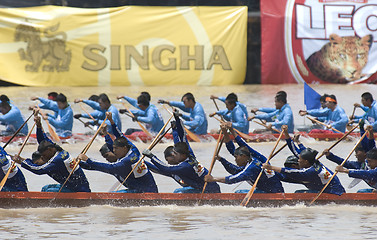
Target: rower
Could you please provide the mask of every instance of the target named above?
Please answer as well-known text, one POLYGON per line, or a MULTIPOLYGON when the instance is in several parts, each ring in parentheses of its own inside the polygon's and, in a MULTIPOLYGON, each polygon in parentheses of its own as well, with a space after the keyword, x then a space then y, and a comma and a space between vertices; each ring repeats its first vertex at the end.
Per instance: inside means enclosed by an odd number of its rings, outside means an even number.
MULTIPOLYGON (((0 110, 2 114, 0 117, 0 122, 1 124, 6 126, 6 130, 1 131, 0 134, 2 136, 9 136, 14 134, 22 125, 25 121, 23 116, 20 111, 15 105, 11 104, 9 98, 5 95, 1 95, 0 98, 0 110)), ((26 123, 24 127, 23 127, 19 133, 19 135, 27 135, 28 131, 28 127, 26 123)))
POLYGON ((234 99, 236 102, 237 106, 239 106, 245 114, 245 115, 248 120, 248 113, 246 105, 238 101, 238 96, 234 93, 233 92, 229 94, 228 93, 227 97, 220 97, 213 95, 210 96, 210 99, 215 100, 213 99, 217 99, 225 103, 226 99, 234 99))
MULTIPOLYGON (((370 124, 366 129, 368 133, 368 137, 363 139, 361 143, 355 148, 355 153, 356 161, 352 161, 348 160, 343 164, 344 168, 348 169, 361 170, 371 170, 368 166, 367 160, 367 152, 376 147, 375 142, 373 128, 370 124)), ((323 152, 327 159, 340 165, 344 160, 344 159, 332 153, 326 148, 323 152)), ((350 188, 356 185, 360 181, 354 180, 350 188)), ((357 192, 370 192, 370 189, 362 189, 357 192)), ((363 127, 360 127, 360 134, 363 135, 365 131, 363 127)), ((374 184, 371 185, 369 179, 363 180, 369 185, 373 186, 374 184)))
POLYGON ((90 192, 89 184, 83 170, 78 166, 74 169, 75 163, 75 159, 71 158, 69 153, 61 148, 60 146, 52 142, 46 135, 43 130, 39 116, 35 116, 34 120, 35 120, 37 128, 38 153, 33 153, 33 159, 26 159, 16 155, 12 159, 24 168, 38 175, 47 174, 60 184, 50 184, 43 187, 41 192, 58 192, 72 171, 74 171, 72 175, 68 180, 60 192, 90 192))
POLYGON ((205 112, 201 104, 195 101, 194 95, 191 93, 187 93, 182 96, 181 102, 176 101, 172 101, 158 100, 158 103, 165 104, 175 107, 177 107, 183 111, 189 113, 189 115, 183 113, 182 118, 184 119, 183 124, 188 127, 189 130, 196 134, 207 134, 208 124, 205 112))
POLYGON ((347 173, 349 177, 360 179, 364 180, 372 189, 364 189, 357 191, 360 192, 377 192, 377 148, 372 148, 374 149, 369 150, 366 155, 366 159, 368 167, 368 169, 348 169, 340 165, 336 166, 336 171, 344 173, 347 173))
MULTIPOLYGON (((137 110, 130 110, 134 116, 131 120, 142 122, 146 124, 146 129, 150 132, 154 133, 158 133, 164 125, 163 119, 160 113, 156 107, 152 104, 150 104, 150 95, 146 92, 142 92, 137 98, 137 100, 126 96, 118 96, 117 99, 125 99, 133 106, 137 108, 137 110)), ((142 131, 141 129, 137 129, 129 128, 125 133, 125 135, 129 135, 137 131, 142 131)), ((125 113, 128 111, 125 109, 120 109, 119 112, 121 113, 125 113)))
POLYGON ((355 107, 359 107, 360 108, 365 112, 364 115, 360 116, 350 116, 352 117, 351 121, 356 122, 360 122, 358 121, 362 120, 366 121, 373 126, 373 130, 377 132, 377 106, 376 102, 373 98, 372 94, 368 92, 364 92, 361 96, 361 103, 363 104, 355 103, 354 105, 355 107))
MULTIPOLYGON (((14 168, 11 171, 1 191, 4 192, 27 191, 28 191, 27 184, 24 176, 21 170, 15 165, 14 164, 14 168)), ((2 180, 7 173, 12 164, 11 157, 12 156, 8 155, 6 151, 0 146, 0 165, 1 169, 0 174, 0 181, 2 180)))
POLYGON ((38 100, 42 103, 38 106, 43 109, 53 110, 54 114, 48 114, 42 118, 46 120, 54 127, 59 137, 68 137, 72 135, 73 121, 73 112, 70 106, 67 101, 67 97, 61 93, 57 95, 56 101, 36 96, 31 98, 32 101, 38 100))
MULTIPOLYGON (((316 193, 322 190, 332 176, 333 172, 326 167, 316 159, 317 151, 309 148, 307 148, 300 152, 298 161, 299 165, 299 169, 289 168, 284 168, 273 166, 269 164, 264 163, 263 166, 264 169, 271 170, 282 174, 282 181, 285 181, 293 183, 299 183, 305 185, 309 190, 299 190, 295 192, 314 192, 316 193)), ((340 195, 344 193, 345 191, 336 175, 324 191, 326 193, 330 193, 340 195)))
POLYGON ((217 114, 218 115, 223 117, 226 121, 230 121, 232 127, 238 130, 243 133, 248 134, 249 132, 249 122, 246 115, 245 114, 241 107, 237 103, 236 99, 233 97, 227 97, 226 101, 225 99, 225 104, 227 109, 217 111, 217 112, 209 114, 210 118, 217 114))
MULTIPOLYGON (((143 151, 144 155, 151 159, 152 163, 161 174, 172 177, 177 181, 181 181, 183 188, 176 189, 173 193, 201 193, 205 183, 204 176, 208 175, 208 170, 198 162, 190 146, 189 145, 183 129, 182 123, 179 117, 179 113, 175 111, 174 113, 175 121, 175 125, 173 129, 174 143, 174 147, 169 147, 164 151, 168 155, 166 158, 168 163, 162 161, 155 156, 151 151, 147 149, 143 151), (188 185, 186 188, 183 184, 188 185)), ((207 184, 205 191, 207 193, 220 193, 220 186, 215 182, 207 184)))
MULTIPOLYGON (((287 145, 290 150, 298 160, 299 167, 290 167, 285 166, 285 168, 276 167, 272 167, 272 171, 273 170, 279 173, 277 174, 281 181, 293 183, 300 183, 306 186, 309 189, 300 190, 295 191, 297 192, 317 192, 321 191, 326 184, 328 179, 330 179, 333 172, 330 170, 317 160, 315 158, 318 152, 314 150, 306 148, 299 140, 299 135, 295 135, 294 139, 292 140, 289 135, 287 126, 282 126, 282 130, 286 140, 287 145)), ((336 175, 324 192, 330 193, 334 193, 340 195, 345 192, 345 191, 336 175)), ((271 167, 263 165, 264 168, 271 170, 271 167)))
POLYGON ((88 170, 95 170, 110 174, 116 177, 119 182, 124 184, 127 189, 118 191, 119 192, 133 193, 154 192, 158 192, 157 186, 153 177, 147 166, 142 161, 139 165, 131 174, 134 165, 139 161, 140 153, 136 146, 123 135, 117 127, 112 117, 112 112, 107 112, 106 114, 111 124, 112 130, 116 138, 112 144, 113 152, 116 158, 106 158, 109 163, 94 161, 85 154, 81 154, 77 157, 80 159, 80 166, 88 170), (129 174, 129 176, 125 182, 124 181, 129 174))
MULTIPOLYGON (((224 141, 229 152, 231 154, 235 157, 235 161, 237 165, 231 163, 224 158, 216 155, 216 159, 221 162, 221 163, 230 175, 225 177, 214 177, 211 175, 207 175, 204 179, 208 182, 220 182, 228 184, 232 184, 244 181, 247 181, 251 185, 253 185, 261 171, 263 171, 260 179, 257 184, 255 192, 262 193, 275 193, 284 192, 283 187, 278 177, 276 176, 274 171, 266 171, 262 169, 262 163, 266 162, 267 159, 261 154, 253 149, 236 133, 232 127, 226 124, 222 124, 221 126, 224 137, 224 141), (227 131, 229 129, 234 136, 239 147, 236 149, 227 131)), ((250 191, 246 189, 244 190, 237 190, 236 193, 246 193, 250 191)))
POLYGON ((348 118, 344 110, 344 109, 339 106, 338 107, 337 101, 335 95, 328 95, 326 98, 326 104, 327 108, 323 109, 302 110, 298 111, 301 116, 310 115, 316 117, 324 117, 324 123, 327 124, 327 129, 314 129, 310 132, 312 133, 316 133, 321 132, 319 133, 325 132, 323 133, 331 132, 329 133, 336 132, 335 130, 330 130, 333 128, 341 132, 345 132, 347 123, 348 123, 348 118))
MULTIPOLYGON (((259 111, 265 114, 260 114, 248 117, 249 122, 254 119, 258 119, 265 120, 273 123, 267 124, 267 130, 272 131, 272 127, 274 127, 279 130, 280 130, 283 125, 288 125, 288 133, 293 133, 294 129, 294 122, 292 110, 287 102, 287 93, 284 91, 280 91, 276 93, 275 100, 275 108, 255 108, 250 111, 255 114, 259 111)), ((264 130, 257 130, 253 132, 260 133, 266 131, 264 130)))

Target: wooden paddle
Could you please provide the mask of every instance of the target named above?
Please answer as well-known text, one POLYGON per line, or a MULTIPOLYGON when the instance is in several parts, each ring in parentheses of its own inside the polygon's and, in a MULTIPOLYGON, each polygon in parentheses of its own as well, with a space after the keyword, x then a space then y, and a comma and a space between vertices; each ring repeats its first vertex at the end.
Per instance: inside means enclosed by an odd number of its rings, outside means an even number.
MULTIPOLYGON (((330 150, 334 147, 344 139, 359 126, 357 125, 355 125, 350 131, 346 133, 332 145, 327 149, 330 150)), ((324 154, 325 153, 321 153, 316 159, 317 160, 319 160, 324 154)))
MULTIPOLYGON (((242 199, 241 206, 247 206, 256 188, 258 182, 264 170, 263 168, 262 168, 253 185, 249 192, 248 192, 243 200, 242 199)), ((266 162, 268 164, 272 157, 275 150, 283 135, 283 132, 281 132, 278 139, 269 156, 266 162)))
MULTIPOLYGON (((15 166, 15 162, 13 160, 7 172, 0 183, 0 191, 1 191, 7 180, 11 171, 12 171, 15 166)), ((20 155, 26 144, 36 124, 37 123, 34 123, 31 129, 25 139, 17 155, 18 156, 20 155)))
MULTIPOLYGON (((208 175, 210 175, 211 174, 216 160, 216 155, 217 157, 219 153, 223 143, 224 137, 221 132, 217 140, 217 144, 216 145, 215 150, 211 163, 210 167, 208 171, 208 175)), ((202 190, 201 194, 203 194, 205 190, 208 183, 209 182, 205 182, 202 190)), ((200 198, 201 200, 201 197, 200 198)))
POLYGON ((60 142, 60 138, 55 131, 51 126, 46 118, 45 114, 43 113, 38 105, 36 105, 38 109, 40 114, 41 114, 43 119, 47 125, 48 126, 48 130, 51 136, 55 142, 60 142))
MULTIPOLYGON (((89 143, 88 143, 82 151, 81 153, 83 154, 87 154, 86 153, 89 149, 99 132, 104 125, 106 121, 107 117, 108 116, 106 116, 99 128, 98 128, 96 132, 89 143)), ((75 164, 70 173, 54 198, 59 194, 69 179, 79 164, 80 163, 80 159, 75 158, 73 161, 75 162, 75 164)))
POLYGON ((19 128, 8 141, 4 144, 3 149, 7 148, 6 147, 16 136, 26 124, 29 120, 34 114, 34 111, 19 128))
MULTIPOLYGON (((138 121, 136 121, 144 133, 146 133, 148 137, 153 138, 152 134, 138 121)), ((119 99, 119 100, 126 109, 128 112, 132 117, 133 118, 135 118, 134 114, 133 114, 125 103, 120 100, 122 99, 119 99)))
POLYGON ((352 120, 354 117, 355 111, 357 107, 355 106, 354 106, 352 114, 350 117, 350 121, 348 122, 346 126, 347 130, 352 127, 352 121, 354 120, 352 120))
POLYGON ((81 101, 79 104, 82 110, 95 122, 97 121, 83 106, 81 103, 81 101))
MULTIPOLYGON (((234 128, 233 128, 237 133, 239 135, 244 139, 248 140, 252 140, 253 138, 247 134, 243 133, 240 131, 234 128)), ((221 123, 225 123, 227 121, 223 120, 222 120, 216 117, 217 116, 212 116, 212 117, 221 123)))
MULTIPOLYGON (((337 175, 338 171, 336 170, 335 169, 334 173, 323 188, 322 189, 317 195, 309 204, 309 206, 311 205, 317 200, 327 187, 335 176, 337 175)), ((367 132, 365 132, 355 145, 351 151, 348 155, 343 161, 340 165, 342 167, 349 158, 356 148, 358 146, 365 136, 366 136, 367 132)))
MULTIPOLYGON (((254 121, 254 123, 256 123, 260 125, 265 127, 265 128, 269 129, 269 127, 265 124, 261 122, 254 121)), ((271 128, 272 130, 278 133, 280 133, 282 132, 274 128, 271 128)))
MULTIPOLYGON (((306 116, 307 118, 313 122, 315 122, 326 127, 329 127, 329 125, 326 124, 316 119, 309 116, 306 116)), ((338 132, 339 133, 344 133, 340 131, 330 126, 330 128, 331 129, 334 131, 338 132)))
MULTIPOLYGON (((185 130, 187 134, 193 141, 197 142, 201 142, 199 137, 194 133, 189 130, 183 125, 183 127, 185 130)), ((164 109, 170 113, 172 115, 174 114, 164 105, 163 104, 164 109)))
POLYGON ((91 130, 95 130, 90 126, 91 125, 85 126, 86 123, 82 120, 78 118, 77 120, 78 120, 84 124, 84 126, 90 128, 91 130))
MULTIPOLYGON (((171 128, 170 126, 162 135, 162 133, 165 129, 165 128, 172 118, 173 116, 172 114, 171 116, 165 124, 161 129, 152 142, 148 147, 147 149, 150 150, 152 150, 157 144, 165 135, 171 128)), ((119 185, 115 191, 118 191, 120 187, 124 184, 131 174, 141 162, 145 157, 145 155, 143 155, 136 163, 130 172, 121 184, 119 184, 119 185)))

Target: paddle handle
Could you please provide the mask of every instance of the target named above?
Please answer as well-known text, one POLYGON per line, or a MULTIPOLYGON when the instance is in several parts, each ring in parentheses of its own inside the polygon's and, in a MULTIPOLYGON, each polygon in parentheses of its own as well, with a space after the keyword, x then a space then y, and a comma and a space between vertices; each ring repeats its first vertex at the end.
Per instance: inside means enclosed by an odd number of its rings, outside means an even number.
MULTIPOLYGON (((260 125, 266 127, 264 128, 268 128, 269 127, 265 124, 261 122, 254 121, 254 123, 256 123, 260 125)), ((282 132, 274 128, 272 128, 272 130, 278 133, 280 133, 282 132)))
MULTIPOLYGON (((346 133, 336 142, 327 149, 330 150, 333 148, 338 144, 351 133, 359 126, 357 125, 355 125, 350 131, 346 133)), ((321 153, 316 159, 317 160, 319 160, 324 154, 325 153, 321 153)))
MULTIPOLYGON (((89 143, 88 143, 82 151, 81 153, 84 154, 88 151, 93 142, 97 136, 99 132, 105 123, 107 119, 107 115, 99 127, 89 143)), ((79 164, 80 163, 80 159, 75 158, 73 161, 75 161, 75 163, 70 173, 62 185, 58 192, 55 196, 54 198, 56 198, 72 175, 75 170, 79 164)))
POLYGON ((83 106, 81 103, 81 101, 79 104, 82 110, 95 122, 96 120, 83 106))
MULTIPOLYGON (((242 201, 241 204, 241 206, 247 206, 254 192, 258 182, 264 170, 262 168, 255 182, 254 182, 253 186, 242 201)), ((282 137, 284 133, 285 132, 281 132, 278 139, 269 156, 266 162, 264 162, 268 164, 271 159, 276 148, 282 137)))
MULTIPOLYGON (((16 162, 12 161, 11 165, 8 170, 7 172, 0 183, 0 191, 1 191, 7 180, 10 174, 10 173, 14 167, 16 162)), ((20 155, 30 136, 36 124, 37 123, 34 123, 31 130, 30 130, 23 143, 18 153, 18 157, 20 155)))
MULTIPOLYGON (((314 118, 307 116, 306 116, 308 119, 317 123, 324 126, 329 127, 328 125, 314 118)), ((344 133, 338 130, 333 127, 330 126, 330 129, 339 133, 344 133)))
MULTIPOLYGON (((151 133, 138 121, 136 121, 144 133, 145 133, 151 138, 153 137, 151 133)), ((125 107, 132 117, 133 118, 135 117, 134 114, 133 114, 125 103, 120 100, 122 99, 118 100, 121 102, 124 107, 125 107)))
POLYGON ((34 111, 19 128, 8 141, 4 144, 3 149, 7 148, 6 147, 15 137, 21 130, 26 124, 34 114, 34 111))
MULTIPOLYGON (((216 159, 216 157, 220 151, 221 148, 223 143, 224 137, 221 132, 220 135, 219 135, 215 149, 215 151, 211 162, 210 167, 208 171, 208 174, 209 176, 212 172, 216 159)), ((205 190, 208 183, 209 182, 205 181, 201 194, 203 194, 205 190)), ((201 200, 201 197, 200 198, 201 200)))
MULTIPOLYGON (((165 135, 171 128, 170 126, 161 136, 161 134, 165 129, 165 128, 172 118, 173 116, 172 114, 171 117, 169 119, 161 129, 152 142, 148 147, 149 150, 152 150, 157 144, 165 135)), ((131 174, 141 162, 144 158, 145 156, 143 155, 134 166, 130 172, 123 181, 116 189, 115 191, 118 191, 120 187, 124 184, 131 174)))
POLYGON ((60 138, 55 131, 51 126, 46 118, 45 114, 43 113, 38 105, 36 105, 38 109, 40 114, 41 114, 43 119, 47 125, 48 129, 49 132, 51 136, 55 142, 60 142, 60 138))

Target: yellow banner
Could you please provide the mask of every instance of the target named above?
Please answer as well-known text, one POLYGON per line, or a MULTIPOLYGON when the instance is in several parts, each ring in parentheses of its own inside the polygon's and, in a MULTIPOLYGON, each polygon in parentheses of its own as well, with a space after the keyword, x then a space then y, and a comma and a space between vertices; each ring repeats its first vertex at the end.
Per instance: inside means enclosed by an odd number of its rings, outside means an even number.
POLYGON ((31 86, 99 86, 134 85, 219 85, 242 84, 245 76, 246 65, 247 7, 138 7, 134 6, 114 8, 90 9, 71 8, 54 6, 44 6, 44 7, 0 9, 0 79, 17 84, 31 86))

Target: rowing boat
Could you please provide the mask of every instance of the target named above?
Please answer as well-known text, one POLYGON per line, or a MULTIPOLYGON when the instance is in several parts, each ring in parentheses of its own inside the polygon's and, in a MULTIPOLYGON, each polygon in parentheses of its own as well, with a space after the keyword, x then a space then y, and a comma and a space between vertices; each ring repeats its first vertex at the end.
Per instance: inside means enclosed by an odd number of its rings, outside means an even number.
MULTIPOLYGON (((307 138, 312 138, 318 141, 334 141, 339 139, 344 135, 341 133, 324 133, 298 132, 302 137, 307 138)), ((279 138, 279 134, 267 133, 249 133, 247 139, 244 139, 248 142, 266 142, 275 141, 279 138)), ((147 135, 143 132, 135 132, 130 135, 126 135, 130 140, 137 141, 148 142, 153 139, 147 135)), ((220 134, 207 134, 205 135, 198 135, 202 141, 206 141, 217 140, 220 134)), ((348 139, 360 137, 360 134, 356 132, 351 132, 348 139)), ((169 132, 165 136, 166 139, 173 139, 173 137, 169 132)), ((189 136, 187 136, 190 141, 193 141, 189 136)), ((377 133, 375 133, 375 138, 377 138, 377 133)))
MULTIPOLYGON (((314 139, 318 141, 334 141, 339 139, 344 135, 340 133, 318 133, 298 132, 302 137, 306 138, 310 138, 314 139)), ((248 142, 267 142, 276 141, 280 134, 265 133, 261 134, 249 133, 247 139, 244 139, 248 142)), ((76 133, 69 137, 61 138, 61 143, 72 143, 89 141, 93 135, 89 133, 76 133)), ((132 141, 150 142, 154 139, 141 131, 139 132, 135 132, 130 135, 125 136, 132 141)), ((200 139, 204 142, 210 141, 217 140, 220 134, 207 134, 205 135, 198 135, 200 139)), ((36 134, 31 134, 28 144, 36 144, 36 134)), ((16 136, 12 142, 17 142, 22 143, 25 136, 16 136)), ((12 136, 1 136, 0 141, 4 143, 8 141, 12 136)), ((360 133, 352 132, 349 139, 360 137, 360 133)), ((172 134, 168 133, 163 137, 167 140, 172 140, 173 138, 172 134)), ((188 136, 189 141, 193 140, 188 136)), ((375 133, 375 138, 377 138, 377 133, 375 133)))
MULTIPOLYGON (((20 208, 59 207, 83 207, 93 205, 106 205, 126 207, 133 206, 147 206, 168 205, 191 206, 203 205, 220 206, 238 206, 246 194, 240 193, 209 193, 201 194, 189 193, 185 194, 177 193, 115 193, 97 192, 85 193, 87 192, 71 193, 39 192, 0 192, 0 208, 20 208)), ((255 193, 248 206, 253 207, 277 207, 286 205, 307 204, 318 194, 315 193, 255 193)), ((377 206, 377 193, 345 193, 340 196, 332 194, 323 193, 314 204, 345 204, 358 205, 377 206)))

